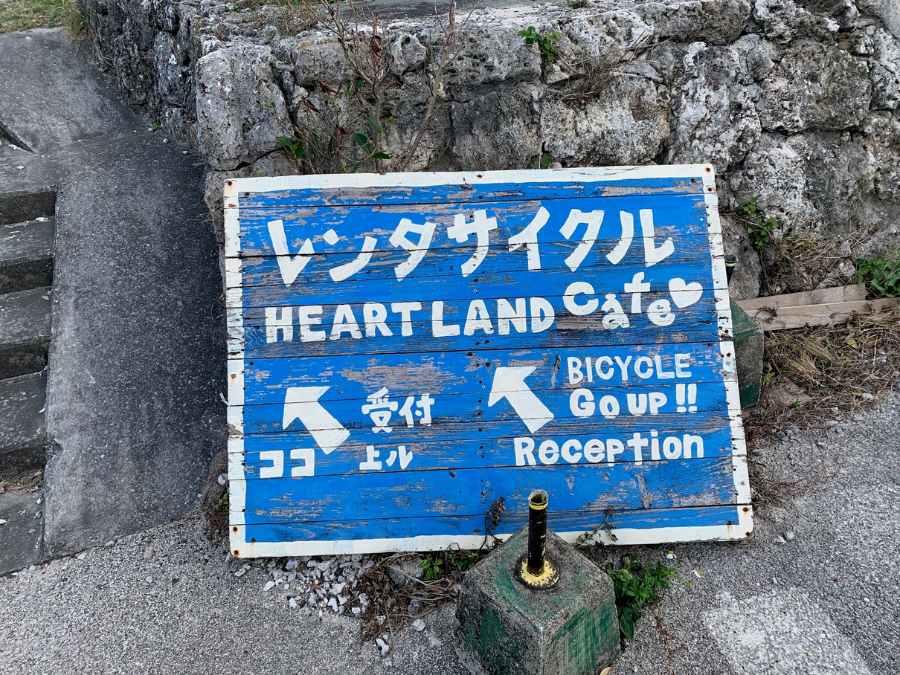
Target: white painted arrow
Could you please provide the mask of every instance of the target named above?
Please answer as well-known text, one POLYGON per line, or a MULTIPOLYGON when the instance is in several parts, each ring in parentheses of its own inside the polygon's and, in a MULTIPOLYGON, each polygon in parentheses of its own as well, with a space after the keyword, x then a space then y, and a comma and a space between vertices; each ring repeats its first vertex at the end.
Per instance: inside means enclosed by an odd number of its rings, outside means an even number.
POLYGON ((494 377, 488 404, 489 408, 505 397, 532 434, 534 433, 554 418, 553 414, 538 398, 529 388, 524 379, 533 373, 536 367, 497 367, 494 377))
POLYGON ((330 387, 325 385, 319 387, 289 387, 286 392, 283 416, 283 428, 287 428, 295 419, 299 419, 301 423, 310 433, 317 444, 326 455, 330 453, 338 447, 351 435, 333 416, 328 413, 318 400, 330 387))

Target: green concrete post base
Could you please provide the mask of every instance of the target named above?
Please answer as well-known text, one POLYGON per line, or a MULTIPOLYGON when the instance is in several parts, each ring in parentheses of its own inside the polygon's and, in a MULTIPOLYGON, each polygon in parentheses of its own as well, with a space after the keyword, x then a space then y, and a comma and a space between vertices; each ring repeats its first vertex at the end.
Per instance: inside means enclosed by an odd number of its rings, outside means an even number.
POLYGON ((552 532, 547 532, 546 553, 559 568, 559 582, 549 590, 530 590, 516 578, 516 565, 527 548, 527 527, 515 534, 467 573, 461 586, 457 610, 456 649, 461 660, 472 673, 494 675, 595 675, 613 663, 619 648, 619 633, 613 584, 609 577, 572 547, 552 532))
POLYGON ((732 301, 731 308, 733 327, 733 339, 736 355, 736 366, 738 378, 741 408, 757 405, 760 397, 764 354, 764 337, 763 332, 757 325, 736 303, 732 301))

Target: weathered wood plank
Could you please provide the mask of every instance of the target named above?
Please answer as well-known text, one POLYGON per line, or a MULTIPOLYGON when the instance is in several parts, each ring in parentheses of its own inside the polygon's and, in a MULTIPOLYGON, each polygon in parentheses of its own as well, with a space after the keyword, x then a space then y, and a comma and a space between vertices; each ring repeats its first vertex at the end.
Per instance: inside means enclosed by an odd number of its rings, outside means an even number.
MULTIPOLYGON (((239 525, 243 541, 274 542, 279 543, 305 541, 311 554, 369 552, 383 550, 384 543, 379 542, 379 548, 365 548, 369 532, 382 531, 386 540, 405 541, 396 550, 442 550, 459 537, 469 537, 461 548, 479 548, 487 532, 502 539, 528 524, 528 512, 506 510, 495 527, 485 522, 485 516, 442 517, 429 515, 427 525, 417 516, 381 520, 301 522, 239 525), (335 539, 349 541, 345 549, 324 548, 335 539), (433 534, 426 538, 420 535, 426 525, 433 534), (412 546, 404 540, 416 538, 412 546), (311 547, 322 541, 320 550, 311 547)), ((646 544, 654 541, 640 538, 642 533, 653 531, 664 537, 667 531, 671 533, 671 541, 714 539, 735 539, 749 536, 751 531, 739 529, 749 518, 750 507, 739 505, 617 511, 604 513, 573 511, 552 513, 553 531, 571 543, 580 535, 597 531, 596 538, 606 544, 646 544)), ((289 549, 283 549, 282 555, 294 555, 289 549)))
POLYGON ((732 478, 734 470, 732 458, 718 457, 687 461, 646 462, 642 464, 615 464, 611 467, 589 464, 565 468, 541 466, 443 471, 395 472, 315 477, 316 493, 311 495, 305 478, 275 478, 251 482, 255 490, 249 492, 242 512, 245 524, 342 520, 346 522, 370 518, 389 518, 400 512, 422 516, 482 516, 499 497, 513 501, 524 500, 537 485, 553 494, 556 509, 562 511, 604 512, 608 509, 622 510, 739 504, 732 478))
MULTIPOLYGON (((574 416, 569 408, 569 396, 554 391, 542 393, 540 399, 543 406, 537 413, 521 414, 508 405, 497 404, 489 409, 486 395, 483 403, 469 403, 473 409, 463 411, 456 407, 452 413, 436 415, 429 426, 410 426, 395 419, 390 441, 400 443, 452 434, 461 440, 474 437, 491 437, 511 425, 525 436, 530 420, 544 420, 546 408, 551 411, 555 434, 576 434, 591 423, 622 434, 630 434, 649 425, 648 419, 652 418, 652 428, 680 428, 687 423, 683 413, 677 413, 673 391, 668 391, 669 398, 664 406, 669 411, 651 415, 632 415, 627 413, 629 404, 624 394, 614 397, 621 412, 614 420, 605 419, 599 410, 599 400, 592 401, 598 409, 590 418, 574 416)), ((242 417, 244 434, 278 433, 292 428, 283 426, 285 403, 278 404, 236 407, 231 418, 242 417)), ((329 414, 337 417, 341 421, 319 426, 321 430, 342 428, 352 432, 371 433, 374 442, 389 440, 374 431, 372 420, 362 412, 358 401, 337 401, 328 406, 329 414)), ((697 394, 702 402, 695 411, 703 421, 694 424, 713 423, 727 423, 730 412, 739 413, 740 409, 734 410, 727 407, 724 391, 719 387, 714 399, 703 401, 702 396, 715 390, 711 387, 697 385, 697 394)), ((647 401, 641 394, 634 394, 640 405, 647 406, 647 401)), ((505 395, 511 396, 519 392, 511 392, 505 395)), ((295 429, 303 428, 296 423, 295 429)))
MULTIPOLYGON (((650 290, 645 292, 647 304, 659 298, 669 298, 668 280, 677 278, 687 283, 697 283, 708 292, 713 286, 711 262, 708 258, 678 265, 675 269, 648 270, 645 266, 619 267, 603 271, 598 269, 583 270, 576 274, 567 269, 555 268, 535 273, 526 271, 473 273, 471 283, 480 285, 481 290, 476 293, 458 289, 447 294, 447 286, 461 281, 460 275, 399 281, 395 279, 372 277, 349 278, 338 285, 326 278, 328 273, 321 270, 314 280, 286 288, 283 284, 267 284, 243 287, 239 301, 230 288, 226 295, 226 307, 255 307, 333 304, 337 294, 380 303, 452 301, 480 299, 485 301, 499 298, 558 297, 557 306, 563 308, 561 300, 572 283, 589 283, 593 291, 589 296, 602 298, 609 293, 618 294, 619 302, 627 301, 631 295, 622 290, 633 282, 637 274, 645 275, 637 282, 649 284, 650 290), (667 280, 664 286, 659 279, 667 280)), ((588 301, 579 298, 579 305, 588 301)))
MULTIPOLYGON (((484 469, 533 465, 571 465, 601 464, 605 465, 674 459, 696 461, 702 458, 731 457, 734 451, 730 424, 726 419, 717 426, 709 424, 663 428, 651 422, 621 435, 600 425, 592 431, 579 427, 571 437, 559 434, 533 436, 534 445, 529 444, 527 429, 516 438, 488 438, 468 440, 452 436, 442 439, 415 438, 411 440, 376 439, 371 446, 366 441, 347 443, 329 454, 313 454, 315 476, 355 474, 372 461, 381 463, 380 472, 414 472, 428 470, 484 469), (648 442, 638 456, 634 445, 627 445, 635 430, 648 442), (690 458, 685 455, 685 437, 690 451, 690 458)), ((309 471, 310 453, 296 453, 292 458, 290 449, 316 447, 312 437, 302 432, 247 436, 239 446, 244 450, 229 453, 231 475, 236 480, 267 480, 272 473, 288 477, 295 471, 309 471)))
POLYGON ((405 174, 401 180, 372 174, 334 177, 291 177, 287 179, 268 178, 225 181, 225 209, 234 208, 239 196, 241 205, 252 208, 356 205, 404 203, 417 204, 460 202, 482 203, 495 201, 578 198, 598 199, 634 195, 695 195, 704 193, 709 173, 706 166, 692 167, 692 176, 676 176, 666 167, 587 168, 567 170, 561 173, 545 172, 539 178, 531 172, 473 172, 453 174, 405 174))
POLYGON ((851 285, 773 296, 737 301, 738 305, 748 314, 762 309, 769 309, 833 303, 852 301, 865 301, 866 291, 864 284, 851 285))
MULTIPOLYGON (((374 240, 371 245, 387 250, 392 235, 403 234, 402 221, 407 220, 413 225, 433 224, 425 241, 428 249, 455 248, 462 242, 475 240, 475 231, 461 238, 454 231, 458 224, 468 226, 481 219, 485 227, 484 236, 479 235, 477 243, 508 246, 508 241, 537 221, 535 239, 538 244, 583 238, 589 228, 584 218, 577 218, 578 225, 567 233, 565 225, 574 214, 598 214, 597 230, 592 236, 607 253, 625 237, 635 248, 641 248, 644 223, 642 212, 649 212, 655 238, 661 241, 671 237, 703 237, 709 233, 708 212, 703 197, 630 196, 611 199, 535 200, 472 205, 463 203, 415 204, 392 205, 374 204, 362 207, 292 207, 284 204, 275 210, 242 207, 236 215, 241 225, 239 240, 227 240, 227 257, 265 256, 276 253, 269 224, 279 225, 283 230, 289 253, 295 254, 308 239, 313 250, 338 252, 358 249, 366 237, 374 240)), ((413 227, 412 240, 418 242, 418 233, 413 227)))
POLYGON ((896 308, 900 303, 900 299, 892 298, 879 300, 842 302, 792 307, 782 307, 771 310, 764 308, 747 313, 763 330, 771 331, 809 326, 834 325, 846 322, 856 313, 867 313, 887 308, 896 308))
MULTIPOLYGON (((229 358, 272 358, 341 356, 350 351, 361 357, 383 354, 413 354, 433 352, 465 352, 475 349, 524 349, 555 350, 617 346, 646 346, 658 344, 664 339, 671 344, 712 344, 720 339, 730 339, 732 329, 730 315, 717 316, 714 311, 715 303, 702 298, 695 306, 679 310, 670 326, 656 326, 644 315, 629 318, 629 328, 604 328, 602 315, 571 317, 554 321, 552 328, 536 333, 530 330, 521 333, 512 328, 508 335, 500 335, 496 330, 487 336, 481 331, 470 336, 460 335, 435 337, 433 323, 412 322, 404 326, 411 335, 402 335, 404 324, 400 322, 386 323, 392 335, 386 336, 379 331, 370 338, 362 328, 358 339, 344 332, 339 340, 303 341, 302 335, 294 335, 290 341, 283 340, 284 330, 270 336, 265 326, 265 309, 256 307, 244 310, 247 324, 243 327, 228 327, 229 358)), ((455 305, 444 305, 441 326, 457 326, 461 334, 465 325, 464 316, 458 320, 461 308, 455 305)), ((323 306, 323 325, 314 325, 311 330, 324 330, 326 337, 334 332, 334 315, 325 315, 323 306)), ((534 327, 530 317, 525 329, 534 327)), ((301 333, 296 325, 294 331, 301 333)))
MULTIPOLYGON (((648 268, 641 247, 631 247, 621 260, 614 265, 607 260, 608 249, 592 246, 576 270, 571 270, 566 261, 581 242, 560 242, 541 245, 540 270, 528 270, 527 250, 509 252, 506 246, 491 246, 474 274, 483 282, 485 277, 501 277, 512 274, 539 277, 551 271, 571 276, 570 281, 588 280, 600 287, 622 293, 622 288, 615 282, 603 280, 609 273, 630 282, 636 273, 643 271, 647 279, 660 278, 667 279, 686 267, 709 270, 713 259, 710 255, 708 237, 673 238, 673 245, 678 254, 676 259, 667 258, 648 268)), ((288 286, 323 285, 336 289, 347 285, 348 281, 336 282, 330 277, 330 271, 357 260, 360 254, 358 248, 349 252, 325 252, 302 256, 308 260, 302 271, 292 283, 287 283, 280 267, 278 255, 226 258, 227 288, 242 287, 246 289, 262 286, 273 286, 283 289, 288 286)), ((473 246, 429 250, 418 264, 400 280, 397 276, 397 267, 410 260, 410 254, 402 250, 373 250, 370 261, 350 278, 353 282, 374 281, 399 287, 413 285, 422 280, 459 281, 462 276, 461 267, 473 256, 473 246)))
POLYGON ((529 387, 534 392, 562 389, 568 394, 574 389, 585 387, 602 396, 624 383, 646 393, 648 387, 663 385, 673 386, 680 381, 701 384, 735 381, 734 361, 720 352, 711 352, 708 344, 654 344, 638 350, 625 346, 584 347, 574 350, 472 350, 468 352, 433 352, 419 355, 407 354, 376 355, 357 365, 326 357, 306 357, 301 365, 290 359, 246 359, 241 369, 236 362, 229 365, 231 380, 241 389, 229 391, 231 405, 284 402, 285 388, 329 385, 329 390, 319 399, 323 402, 338 400, 362 400, 383 386, 387 386, 394 397, 427 392, 433 396, 475 394, 482 396, 489 391, 498 366, 534 367, 534 371, 527 379, 529 387), (252 387, 244 382, 244 376, 252 378, 252 387))

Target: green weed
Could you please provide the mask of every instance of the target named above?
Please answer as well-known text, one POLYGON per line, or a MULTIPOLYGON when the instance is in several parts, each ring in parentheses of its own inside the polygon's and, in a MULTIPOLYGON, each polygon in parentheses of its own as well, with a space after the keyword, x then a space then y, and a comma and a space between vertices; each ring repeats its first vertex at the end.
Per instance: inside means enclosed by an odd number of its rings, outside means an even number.
POLYGON ((896 254, 890 258, 884 259, 877 259, 861 258, 856 260, 858 281, 866 284, 870 295, 876 298, 900 297, 900 255, 896 254))
POLYGON ((446 572, 446 568, 444 566, 444 562, 442 558, 426 558, 419 563, 419 567, 424 568, 426 580, 436 580, 446 572))
POLYGON ((227 488, 222 498, 213 508, 217 511, 224 508, 227 511, 229 507, 230 495, 230 488, 227 488))
POLYGON ((465 572, 472 568, 484 555, 481 551, 460 551, 452 551, 448 553, 448 563, 460 571, 465 572))
POLYGON ((774 233, 779 224, 775 217, 770 217, 763 220, 762 215, 757 208, 757 197, 743 199, 741 205, 734 209, 734 213, 745 221, 752 245, 758 250, 762 250, 769 246, 775 239, 774 233))
POLYGON ((655 604, 658 600, 658 591, 670 588, 670 580, 681 578, 676 569, 658 562, 654 568, 645 567, 631 556, 625 556, 621 567, 617 569, 608 561, 605 566, 605 572, 613 579, 621 636, 630 640, 633 636, 635 623, 641 616, 641 608, 649 604, 655 604))
POLYGON ((530 45, 536 44, 542 56, 549 62, 553 62, 559 55, 553 45, 554 40, 558 38, 561 34, 556 32, 552 33, 539 33, 534 26, 529 26, 528 28, 520 31, 519 34, 525 38, 526 44, 530 45))
POLYGON ((422 560, 418 565, 425 570, 425 580, 435 580, 458 571, 463 574, 472 568, 484 556, 489 552, 480 550, 467 550, 453 549, 440 554, 434 554, 422 560))

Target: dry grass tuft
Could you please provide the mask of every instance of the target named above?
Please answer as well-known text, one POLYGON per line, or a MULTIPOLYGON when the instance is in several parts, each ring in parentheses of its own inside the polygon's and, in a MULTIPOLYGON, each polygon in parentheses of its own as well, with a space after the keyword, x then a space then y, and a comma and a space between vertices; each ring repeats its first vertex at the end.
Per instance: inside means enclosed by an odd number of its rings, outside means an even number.
POLYGON ((229 518, 229 500, 230 494, 228 484, 222 485, 218 482, 218 477, 228 472, 227 451, 222 451, 212 458, 206 482, 204 486, 200 503, 198 508, 203 515, 203 529, 211 545, 217 545, 228 536, 229 518))
POLYGON ((0 33, 27 30, 37 28, 44 28, 65 27, 72 35, 77 35, 81 30, 84 24, 84 20, 76 5, 75 0, 0 0, 0 33))
POLYGON ((787 506, 796 499, 827 483, 830 478, 829 474, 827 457, 823 457, 811 465, 809 470, 805 475, 795 478, 776 477, 766 464, 762 461, 751 458, 748 464, 750 483, 753 489, 753 502, 755 507, 768 506, 782 507, 787 506))
POLYGON ((745 414, 745 424, 751 438, 774 429, 784 429, 791 426, 802 428, 825 417, 852 414, 871 407, 887 391, 892 389, 900 373, 900 318, 894 310, 887 309, 877 313, 856 315, 844 326, 827 326, 774 332, 766 335, 764 384, 760 404, 745 414), (767 400, 766 390, 777 378, 789 380, 810 399, 803 400, 799 397, 789 402, 767 400))
POLYGON ((14 478, 5 478, 0 475, 0 494, 9 491, 27 491, 34 492, 43 488, 43 470, 38 470, 27 473, 28 474, 14 478))
POLYGON ((844 258, 839 252, 840 246, 834 241, 803 234, 796 236, 787 236, 773 240, 760 252, 763 269, 762 282, 762 295, 774 295, 799 292, 821 287, 842 285, 851 281, 840 270, 840 264, 844 258))
POLYGON ((272 21, 281 37, 290 37, 316 27, 321 17, 316 7, 304 2, 297 2, 293 0, 277 0, 277 9, 272 21))
MULTIPOLYGON (((369 597, 369 605, 361 616, 363 620, 361 631, 364 639, 371 640, 383 635, 390 635, 406 627, 417 618, 423 617, 457 598, 459 585, 465 572, 458 566, 453 566, 450 562, 455 554, 465 557, 473 555, 469 552, 456 550, 436 553, 425 556, 431 559, 438 558, 443 560, 446 571, 440 578, 432 580, 420 579, 410 579, 410 585, 397 584, 389 575, 388 567, 416 557, 408 554, 386 554, 374 556, 372 565, 361 575, 359 590, 369 597), (416 615, 409 614, 407 610, 412 600, 418 600, 423 609, 416 615)), ((478 560, 490 551, 483 550, 475 554, 478 560)), ((474 560, 467 560, 466 568, 474 564, 474 560)))

